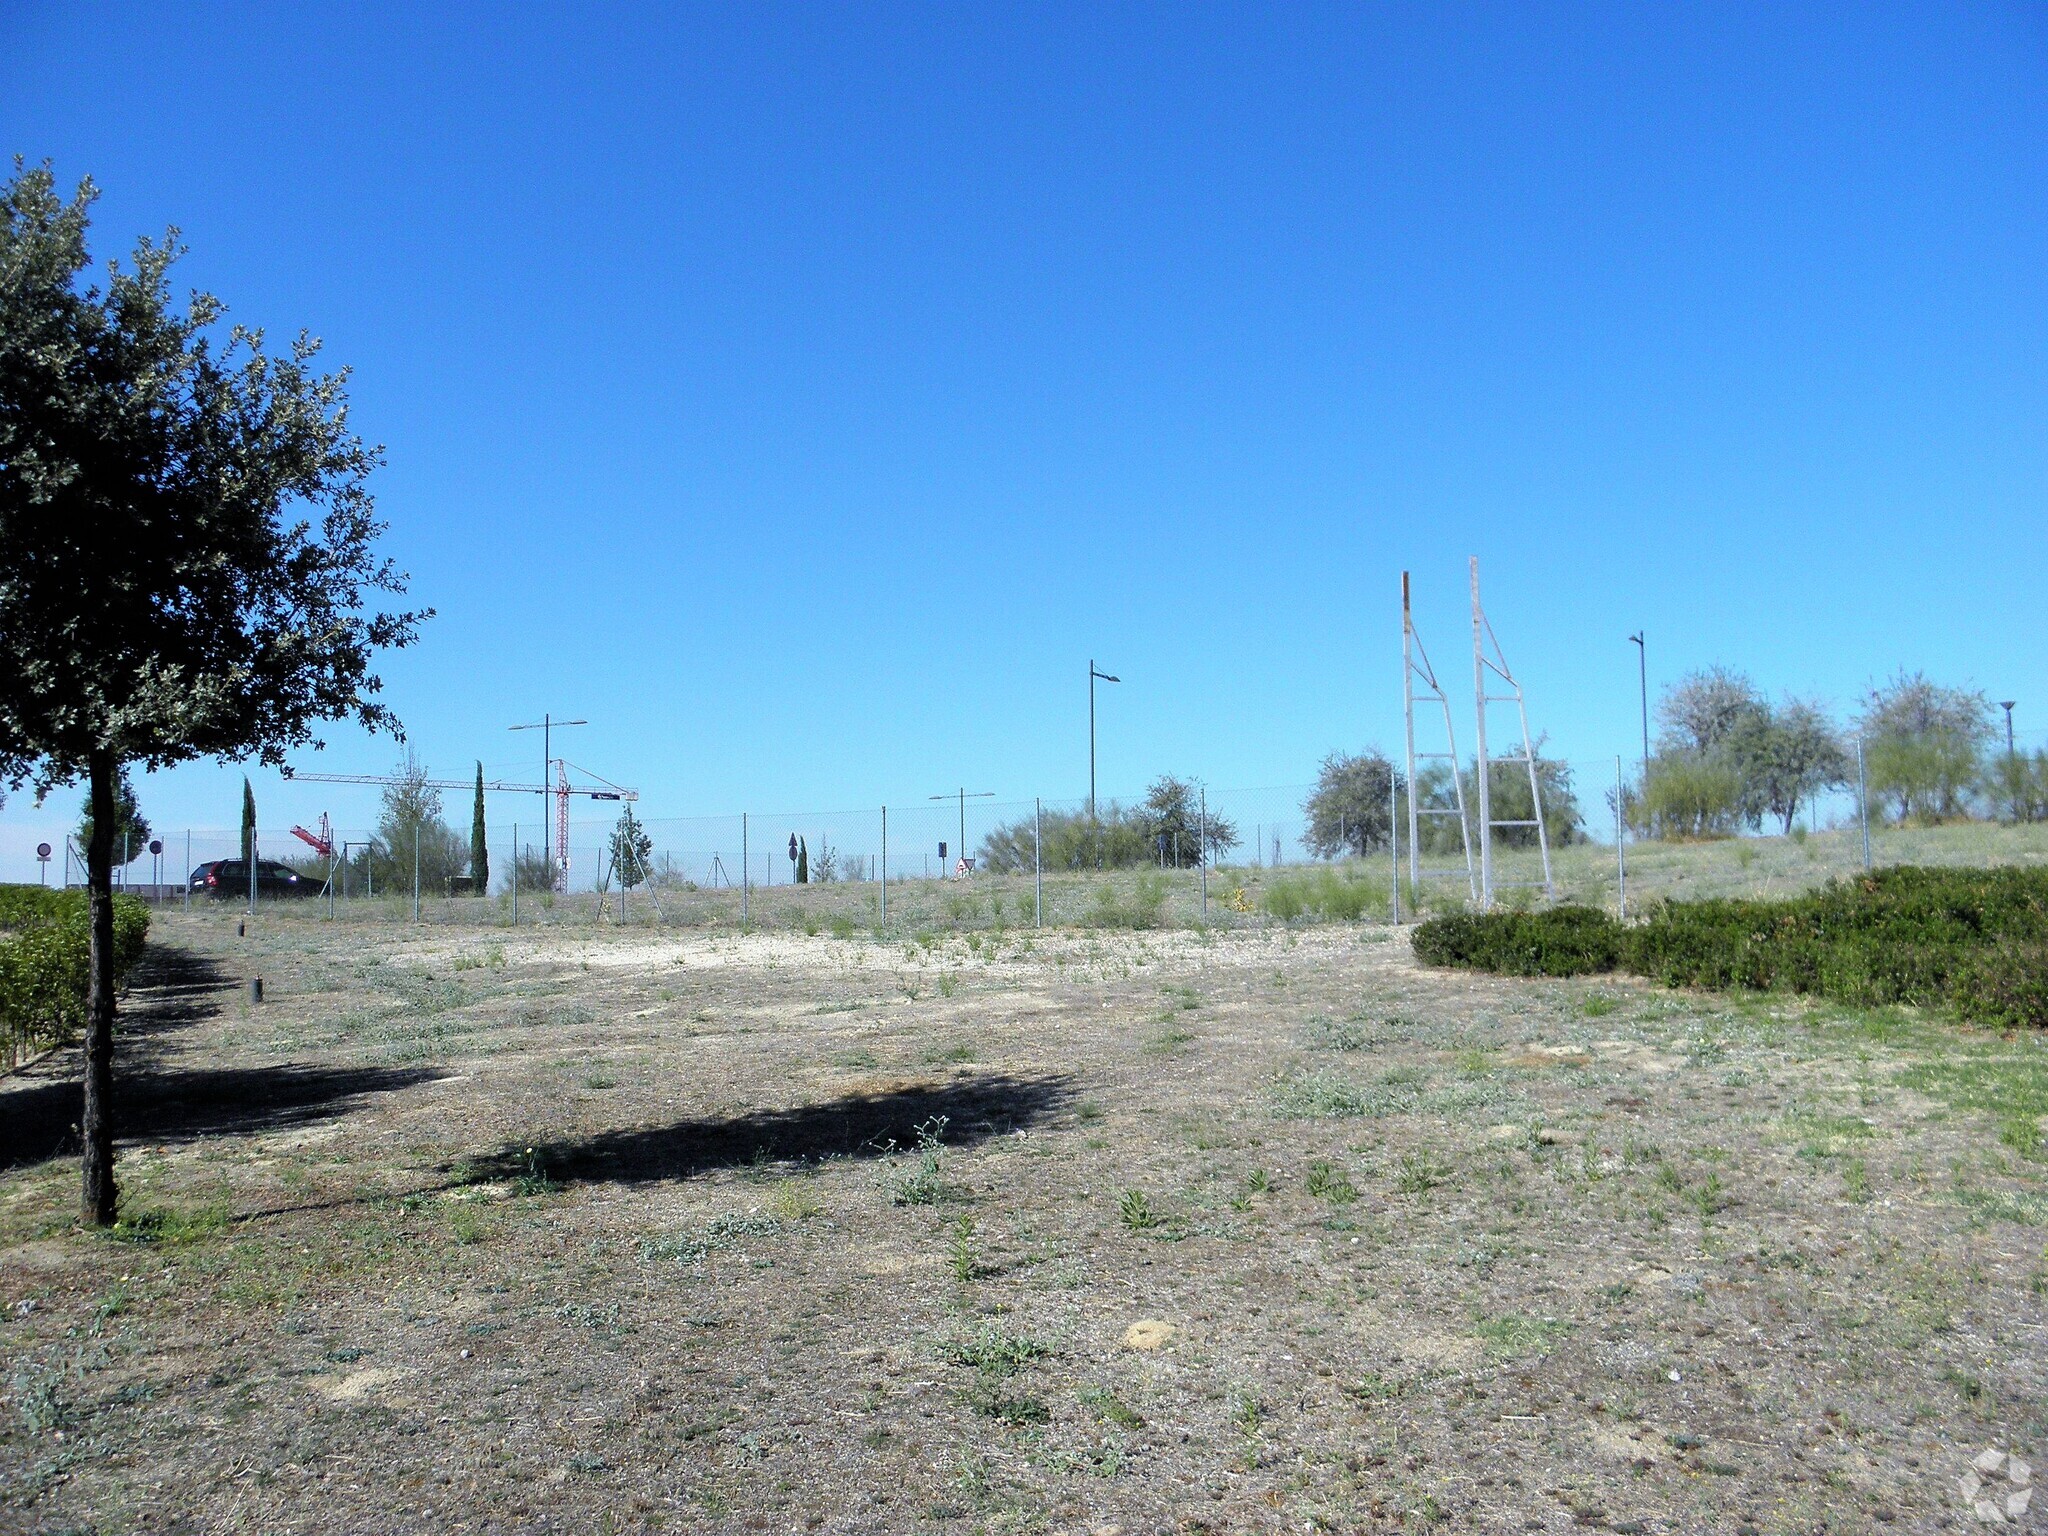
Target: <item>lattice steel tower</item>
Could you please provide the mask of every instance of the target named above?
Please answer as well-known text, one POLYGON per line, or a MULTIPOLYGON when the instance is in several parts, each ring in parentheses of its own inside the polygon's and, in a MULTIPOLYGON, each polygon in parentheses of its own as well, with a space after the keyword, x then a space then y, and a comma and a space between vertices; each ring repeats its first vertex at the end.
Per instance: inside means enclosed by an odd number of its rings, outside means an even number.
POLYGON ((1548 900, 1555 896, 1539 780, 1522 687, 1510 669, 1481 605, 1478 558, 1471 556, 1470 565, 1476 717, 1476 773, 1479 808, 1479 899, 1482 910, 1491 910, 1495 891, 1508 886, 1541 886, 1548 900), (1536 830, 1542 869, 1542 881, 1496 882, 1493 873, 1493 830, 1498 827, 1532 827, 1536 830), (1532 819, 1495 819, 1492 814, 1491 771, 1494 765, 1520 762, 1528 776, 1532 819), (1521 732, 1521 750, 1518 756, 1491 758, 1486 734, 1489 703, 1515 703, 1521 732), (1489 671, 1512 691, 1504 694, 1489 694, 1489 671))
POLYGON ((1402 572, 1402 604, 1408 843, 1411 888, 1419 888, 1424 878, 1456 878, 1456 868, 1430 870, 1423 868, 1420 829, 1424 817, 1456 817, 1464 853, 1464 872, 1471 900, 1479 900, 1479 889, 1474 868, 1471 825, 1467 816, 1451 709, 1448 700, 1433 671, 1413 622, 1410 594, 1410 572, 1402 572), (1416 686, 1419 679, 1427 697, 1435 699, 1442 711, 1446 751, 1417 753, 1415 717, 1416 686), (1453 804, 1449 806, 1420 806, 1416 768, 1418 761, 1442 761, 1448 765, 1453 804))

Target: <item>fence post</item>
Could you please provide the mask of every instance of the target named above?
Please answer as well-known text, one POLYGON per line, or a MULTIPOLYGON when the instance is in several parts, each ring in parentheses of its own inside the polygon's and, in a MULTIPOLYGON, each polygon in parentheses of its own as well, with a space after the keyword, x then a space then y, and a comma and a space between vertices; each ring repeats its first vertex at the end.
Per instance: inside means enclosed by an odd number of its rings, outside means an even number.
POLYGON ((1207 845, 1206 811, 1206 785, 1200 795, 1197 856, 1200 876, 1202 921, 1205 929, 1208 921, 1207 845))
POLYGON ((1865 763, 1864 740, 1860 732, 1857 738, 1857 759, 1859 798, 1859 815, 1861 827, 1863 854, 1863 866, 1867 871, 1871 866, 1871 855, 1865 763))
POLYGON ((511 923, 516 928, 518 921, 518 867, 519 847, 516 821, 511 828, 512 839, 511 844, 512 855, 511 874, 511 923))
POLYGON ((259 859, 258 846, 258 835, 253 826, 250 830, 248 864, 248 888, 249 912, 252 916, 256 911, 257 896, 257 871, 259 859))
POLYGON ((188 828, 185 840, 186 851, 185 864, 186 873, 182 881, 183 895, 182 907, 185 912, 189 913, 191 876, 191 832, 188 828))
POLYGON ((885 804, 880 809, 881 829, 880 877, 881 881, 880 900, 880 925, 885 931, 887 923, 887 810, 885 804))
POLYGON ((1389 835, 1392 872, 1391 899, 1390 909, 1392 923, 1397 926, 1401 923, 1400 886, 1400 859, 1398 843, 1399 813, 1399 778, 1390 771, 1390 818, 1389 835))
POLYGON ((416 924, 420 919, 420 827, 416 822, 415 833, 415 856, 413 876, 413 920, 416 924))
POLYGON ((1624 790, 1622 758, 1616 755, 1616 772, 1615 826, 1617 839, 1618 885, 1618 916, 1621 921, 1626 922, 1626 836, 1625 819, 1623 814, 1624 790))
POLYGON ((750 864, 748 848, 748 814, 742 813, 742 932, 746 929, 749 919, 750 877, 750 864))

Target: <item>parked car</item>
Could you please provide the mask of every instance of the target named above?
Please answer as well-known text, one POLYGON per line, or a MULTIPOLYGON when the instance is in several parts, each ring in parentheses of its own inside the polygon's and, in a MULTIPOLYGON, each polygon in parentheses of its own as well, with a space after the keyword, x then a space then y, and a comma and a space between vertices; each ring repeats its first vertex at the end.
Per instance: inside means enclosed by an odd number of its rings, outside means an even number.
MULTIPOLYGON (((190 879, 192 893, 221 899, 247 899, 249 892, 249 874, 247 862, 239 859, 208 861, 194 869, 190 879)), ((322 882, 301 875, 284 864, 258 859, 256 881, 258 900, 317 896, 322 888, 322 882)))

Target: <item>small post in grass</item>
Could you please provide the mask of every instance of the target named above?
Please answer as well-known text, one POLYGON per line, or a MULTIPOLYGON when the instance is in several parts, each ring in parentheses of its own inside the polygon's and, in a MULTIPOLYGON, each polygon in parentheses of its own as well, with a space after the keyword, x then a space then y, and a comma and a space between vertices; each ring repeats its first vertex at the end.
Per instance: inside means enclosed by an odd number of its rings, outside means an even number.
POLYGON ((750 881, 750 861, 748 847, 748 814, 742 813, 742 932, 746 930, 749 917, 750 881))
POLYGON ((1042 798, 1034 798, 1034 926, 1043 926, 1042 873, 1042 798))
POLYGON ((885 930, 887 925, 887 808, 885 804, 880 808, 881 844, 879 875, 880 879, 880 927, 885 930))
POLYGON ((420 919, 420 828, 416 822, 415 833, 415 855, 413 877, 413 920, 416 924, 420 919))
POLYGON ((1199 815, 1197 856, 1200 873, 1202 919, 1205 929, 1208 921, 1207 842, 1206 817, 1206 785, 1201 790, 1199 815))
POLYGON ((511 919, 512 925, 516 928, 518 921, 518 869, 519 847, 516 821, 512 826, 511 919))

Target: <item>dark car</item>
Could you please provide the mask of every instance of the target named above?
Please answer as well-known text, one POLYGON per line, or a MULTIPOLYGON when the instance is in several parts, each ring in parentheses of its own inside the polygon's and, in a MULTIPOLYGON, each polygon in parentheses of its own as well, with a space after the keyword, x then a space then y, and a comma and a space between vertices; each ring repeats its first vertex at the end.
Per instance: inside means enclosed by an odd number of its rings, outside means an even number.
MULTIPOLYGON (((194 893, 221 899, 247 899, 250 885, 248 863, 239 859, 209 861, 197 867, 190 877, 190 888, 194 893)), ((256 881, 258 899, 317 896, 323 887, 319 880, 303 877, 284 864, 258 859, 256 881)))

